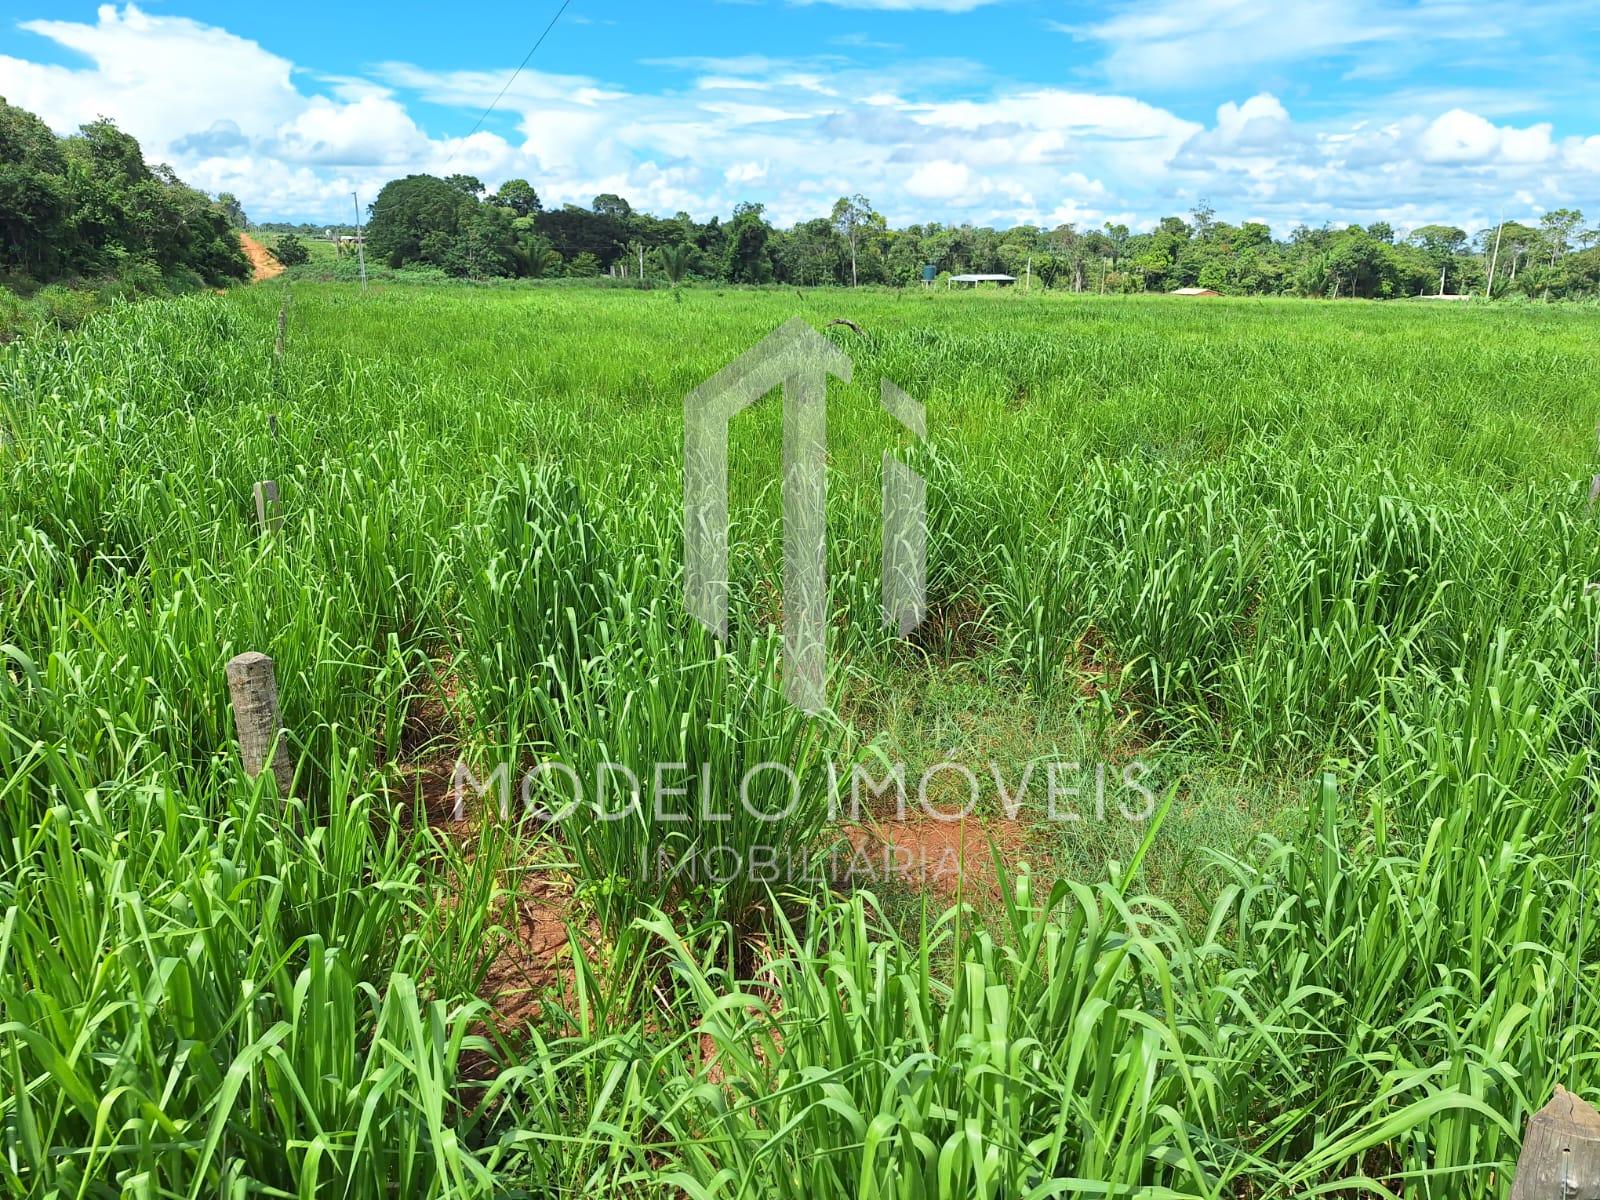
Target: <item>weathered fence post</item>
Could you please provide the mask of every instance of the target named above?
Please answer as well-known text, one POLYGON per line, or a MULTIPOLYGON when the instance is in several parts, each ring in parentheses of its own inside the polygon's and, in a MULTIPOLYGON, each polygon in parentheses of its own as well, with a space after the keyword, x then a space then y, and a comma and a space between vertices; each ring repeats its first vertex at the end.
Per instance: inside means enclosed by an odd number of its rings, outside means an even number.
POLYGON ((256 483, 253 489, 258 525, 263 534, 275 534, 281 529, 283 521, 279 489, 274 481, 268 480, 256 483))
POLYGON ((258 652, 245 652, 228 661, 226 672, 244 769, 251 778, 257 777, 263 769, 270 768, 281 796, 289 796, 293 781, 293 770, 285 740, 281 737, 282 727, 278 703, 274 664, 272 658, 258 652))
POLYGON ((1600 1200, 1600 1111, 1557 1084, 1553 1099, 1540 1111, 1530 1116, 1513 1183, 1511 1200, 1600 1200))

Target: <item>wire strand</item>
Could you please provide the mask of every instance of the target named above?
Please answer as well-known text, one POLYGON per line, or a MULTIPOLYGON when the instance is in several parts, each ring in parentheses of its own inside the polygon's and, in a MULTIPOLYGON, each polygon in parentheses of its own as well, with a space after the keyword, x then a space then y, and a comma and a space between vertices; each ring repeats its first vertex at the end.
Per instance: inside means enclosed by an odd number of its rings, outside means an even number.
MULTIPOLYGON (((546 39, 573 0, 564 0, 561 4, 522 61, 512 73, 493 100, 479 117, 470 131, 461 140, 461 147, 481 128, 483 123, 505 95, 546 39)), ((459 152, 460 145, 443 164, 446 169, 454 160, 459 152)))

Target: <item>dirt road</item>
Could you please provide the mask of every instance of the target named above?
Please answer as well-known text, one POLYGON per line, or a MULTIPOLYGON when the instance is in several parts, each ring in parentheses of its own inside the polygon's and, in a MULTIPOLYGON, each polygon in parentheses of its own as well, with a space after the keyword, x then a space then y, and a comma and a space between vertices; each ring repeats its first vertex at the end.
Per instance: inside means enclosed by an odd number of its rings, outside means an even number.
POLYGON ((275 277, 283 272, 284 268, 261 243, 242 232, 239 236, 241 245, 252 266, 252 279, 257 282, 275 277))

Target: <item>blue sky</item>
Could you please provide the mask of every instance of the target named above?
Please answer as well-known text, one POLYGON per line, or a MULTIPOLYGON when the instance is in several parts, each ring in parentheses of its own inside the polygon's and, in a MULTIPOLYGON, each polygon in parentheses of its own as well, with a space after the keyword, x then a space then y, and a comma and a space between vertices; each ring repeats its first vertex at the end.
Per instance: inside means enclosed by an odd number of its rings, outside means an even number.
POLYGON ((198 187, 236 192, 256 219, 346 219, 352 188, 368 199, 387 178, 419 171, 469 170, 491 184, 526 176, 549 203, 579 202, 611 190, 654 212, 727 213, 738 200, 762 201, 781 224, 825 212, 839 194, 862 191, 895 222, 922 220, 1145 225, 1207 199, 1225 219, 1266 219, 1280 234, 1300 222, 1386 219, 1403 228, 1442 219, 1476 230, 1496 219, 1575 204, 1600 221, 1600 0, 1259 2, 1243 0, 693 0, 576 0, 479 131, 466 136, 556 9, 560 0, 442 6, 405 3, 226 5, 170 0, 98 7, 75 0, 5 0, 0 17, 0 93, 65 131, 98 114, 110 115, 198 187))

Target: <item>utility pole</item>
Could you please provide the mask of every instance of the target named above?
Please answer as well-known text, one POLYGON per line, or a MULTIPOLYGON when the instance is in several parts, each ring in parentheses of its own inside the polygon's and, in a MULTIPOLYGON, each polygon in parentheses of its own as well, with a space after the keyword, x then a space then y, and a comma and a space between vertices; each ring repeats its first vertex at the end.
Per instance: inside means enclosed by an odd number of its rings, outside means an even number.
POLYGON ((352 199, 355 207, 356 223, 356 241, 360 265, 360 271, 361 285, 364 292, 367 288, 367 277, 364 254, 364 236, 362 228, 361 213, 357 192, 352 192, 352 199))
POLYGON ((1025 293, 1031 292, 1031 255, 1029 255, 1027 261, 1025 287, 1025 293))
POLYGON ((1486 289, 1486 299, 1492 299, 1495 275, 1504 222, 1503 212, 1497 230, 1486 289))

